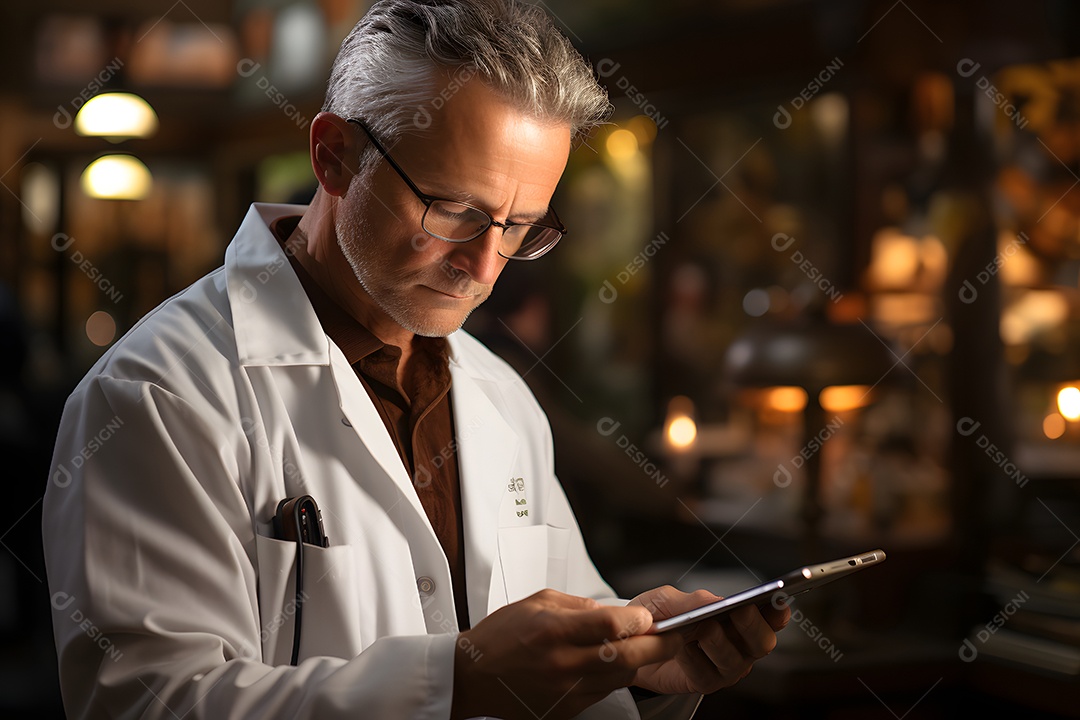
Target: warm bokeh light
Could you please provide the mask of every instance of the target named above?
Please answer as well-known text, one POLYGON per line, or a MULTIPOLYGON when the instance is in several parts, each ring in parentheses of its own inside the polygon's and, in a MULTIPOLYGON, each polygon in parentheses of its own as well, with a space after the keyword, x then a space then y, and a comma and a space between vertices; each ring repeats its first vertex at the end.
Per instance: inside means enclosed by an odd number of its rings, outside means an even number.
POLYGON ((691 418, 684 416, 673 419, 668 428, 667 437, 672 446, 682 449, 692 445, 697 435, 697 429, 695 421, 691 418))
POLYGON ((766 406, 770 409, 785 412, 800 412, 805 408, 808 397, 806 391, 799 387, 791 386, 781 386, 768 389, 766 396, 766 406))
POLYGON ((1017 344, 1030 342, 1036 336, 1059 327, 1069 318, 1069 302, 1059 290, 1027 290, 1021 293, 1019 298, 1005 307, 1000 319, 1000 331, 1002 339, 1006 344, 1017 344))
POLYGON ((1080 419, 1080 389, 1074 386, 1069 386, 1060 390, 1057 396, 1057 404, 1059 411, 1064 418, 1073 421, 1080 419))
POLYGON ((149 194, 153 180, 148 169, 140 160, 130 155, 107 155, 96 160, 87 167, 81 176, 81 185, 85 192, 93 198, 135 200, 144 198, 149 194))
POLYGON ((838 413, 854 410, 866 406, 870 401, 870 387, 863 385, 849 385, 847 386, 832 386, 824 388, 819 395, 819 400, 822 408, 829 412, 838 413))
POLYGON ((626 129, 630 130, 635 136, 640 147, 650 145, 655 138, 658 131, 657 126, 653 119, 645 115, 637 115, 629 120, 626 124, 626 129))
POLYGON ((27 164, 22 171, 22 218, 25 225, 33 232, 43 235, 53 231, 59 214, 60 204, 60 177, 55 169, 35 162, 27 164))
POLYGON ((104 311, 97 311, 90 315, 86 322, 86 333, 89 340, 95 345, 102 347, 106 346, 112 343, 116 335, 116 324, 114 318, 108 313, 104 311))
POLYGON ((881 289, 902 289, 912 287, 919 268, 919 257, 920 243, 913 237, 905 235, 895 228, 888 227, 878 231, 872 241, 872 261, 869 269, 874 287, 881 289))
POLYGON ((849 104, 847 99, 842 93, 824 93, 810 104, 810 112, 812 121, 825 141, 831 145, 836 145, 845 138, 849 123, 849 104))
POLYGON ((1064 433, 1066 429, 1066 423, 1064 418, 1057 413, 1051 413, 1044 418, 1043 425, 1043 431, 1046 437, 1053 440, 1061 437, 1064 433))
POLYGON ((606 149, 611 156, 616 159, 626 159, 631 157, 638 152, 639 147, 637 138, 634 133, 629 130, 619 128, 613 131, 608 137, 606 141, 606 149))
POLYGON ((85 136, 105 137, 116 141, 131 138, 146 138, 152 136, 158 128, 158 118, 152 107, 142 97, 129 93, 112 92, 95 96, 85 103, 79 111, 75 119, 75 129, 78 134, 85 136))
POLYGON ((676 396, 669 400, 665 422, 665 439, 669 446, 677 450, 685 450, 693 444, 697 435, 697 427, 693 418, 694 408, 692 400, 685 396, 676 396))

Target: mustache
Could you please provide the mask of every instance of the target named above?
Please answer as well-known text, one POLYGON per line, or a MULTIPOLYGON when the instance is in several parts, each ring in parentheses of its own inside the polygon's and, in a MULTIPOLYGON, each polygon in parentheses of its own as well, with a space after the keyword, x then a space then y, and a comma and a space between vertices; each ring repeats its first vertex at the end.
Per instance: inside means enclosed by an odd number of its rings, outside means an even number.
POLYGON ((481 296, 485 298, 492 292, 492 285, 475 282, 468 274, 463 271, 448 266, 440 268, 441 272, 425 278, 422 283, 440 292, 458 296, 481 296))

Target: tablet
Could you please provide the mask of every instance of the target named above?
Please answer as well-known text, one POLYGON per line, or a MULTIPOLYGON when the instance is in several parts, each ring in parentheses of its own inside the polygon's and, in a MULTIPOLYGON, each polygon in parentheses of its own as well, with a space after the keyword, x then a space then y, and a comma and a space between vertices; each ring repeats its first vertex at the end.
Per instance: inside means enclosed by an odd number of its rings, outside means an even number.
POLYGON ((883 550, 879 549, 848 557, 796 569, 780 577, 692 610, 654 623, 649 633, 659 633, 675 629, 751 604, 762 606, 772 603, 775 607, 781 607, 789 602, 789 598, 884 561, 886 556, 883 550))

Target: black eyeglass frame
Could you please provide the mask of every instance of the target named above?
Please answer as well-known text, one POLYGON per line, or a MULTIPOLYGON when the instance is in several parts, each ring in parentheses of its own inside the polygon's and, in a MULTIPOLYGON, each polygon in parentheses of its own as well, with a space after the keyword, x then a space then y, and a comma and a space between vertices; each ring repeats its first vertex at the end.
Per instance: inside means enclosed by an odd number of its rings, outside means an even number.
POLYGON ((504 223, 499 222, 486 210, 463 201, 430 195, 421 191, 389 153, 363 121, 357 118, 347 118, 346 121, 362 128, 375 148, 406 184, 413 193, 426 206, 421 221, 422 228, 432 236, 449 243, 466 243, 480 236, 492 226, 500 228, 504 231, 514 226, 535 227, 558 232, 559 236, 538 252, 529 256, 505 255, 499 250, 499 255, 507 259, 525 261, 538 259, 554 248, 568 232, 553 207, 549 206, 548 210, 551 217, 557 225, 546 225, 538 223, 519 223, 508 220, 504 223), (448 238, 429 231, 424 225, 428 210, 434 202, 447 202, 463 206, 479 212, 487 218, 488 223, 473 236, 463 239, 448 238))

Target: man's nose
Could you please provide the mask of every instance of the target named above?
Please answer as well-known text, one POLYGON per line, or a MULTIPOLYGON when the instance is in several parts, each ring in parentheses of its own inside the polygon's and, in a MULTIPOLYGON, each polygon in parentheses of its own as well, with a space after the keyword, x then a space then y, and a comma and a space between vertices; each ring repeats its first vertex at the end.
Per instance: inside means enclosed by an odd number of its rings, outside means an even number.
POLYGON ((502 239, 503 229, 492 225, 479 236, 468 242, 453 245, 453 249, 448 258, 450 265, 456 270, 466 273, 474 282, 489 286, 494 283, 507 261, 498 252, 502 239))

